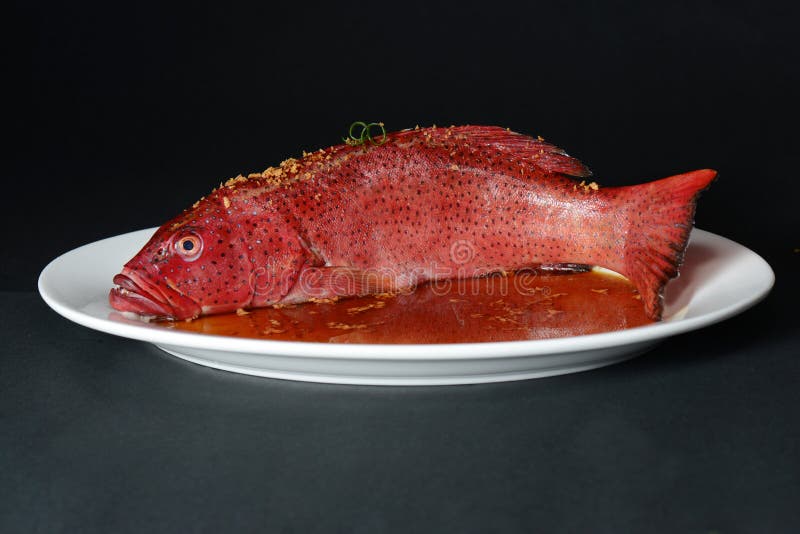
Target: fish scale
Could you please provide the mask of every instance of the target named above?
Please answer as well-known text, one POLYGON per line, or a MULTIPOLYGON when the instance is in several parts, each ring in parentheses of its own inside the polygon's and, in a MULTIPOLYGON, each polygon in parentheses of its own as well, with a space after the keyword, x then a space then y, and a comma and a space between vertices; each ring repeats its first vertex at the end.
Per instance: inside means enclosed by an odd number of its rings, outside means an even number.
POLYGON ((627 276, 639 290, 648 317, 660 318, 665 283, 677 274, 692 224, 697 196, 714 178, 717 172, 704 169, 636 186, 603 188, 585 181, 592 173, 580 162, 546 141, 496 127, 465 126, 407 130, 390 134, 382 145, 340 145, 288 160, 261 173, 233 178, 161 227, 116 278, 109 300, 116 309, 177 319, 244 308, 288 304, 405 289, 430 280, 479 276, 545 265, 600 265, 627 276))

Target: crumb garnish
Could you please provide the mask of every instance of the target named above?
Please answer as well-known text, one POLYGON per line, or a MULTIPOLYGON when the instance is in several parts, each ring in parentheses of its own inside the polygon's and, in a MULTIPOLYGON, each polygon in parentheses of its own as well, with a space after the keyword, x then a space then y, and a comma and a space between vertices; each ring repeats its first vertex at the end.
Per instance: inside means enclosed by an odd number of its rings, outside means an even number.
POLYGON ((261 332, 265 335, 269 335, 285 333, 286 330, 284 329, 272 327, 268 327, 261 332))
POLYGON ((374 303, 365 305, 364 306, 348 308, 347 311, 348 314, 353 315, 372 309, 379 309, 385 307, 386 304, 385 301, 379 301, 374 303))
POLYGON ((369 327, 367 324, 349 324, 337 322, 328 322, 327 325, 330 328, 343 330, 362 329, 369 327))
POLYGON ((312 297, 308 299, 309 301, 318 304, 328 304, 336 302, 338 299, 338 297, 324 298, 320 298, 312 297))

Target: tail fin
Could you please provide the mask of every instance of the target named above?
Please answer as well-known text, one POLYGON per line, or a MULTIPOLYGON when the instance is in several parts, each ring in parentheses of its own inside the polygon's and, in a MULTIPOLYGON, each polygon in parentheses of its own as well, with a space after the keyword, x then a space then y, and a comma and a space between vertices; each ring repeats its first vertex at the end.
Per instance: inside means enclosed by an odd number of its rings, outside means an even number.
POLYGON ((663 291, 667 282, 678 274, 693 223, 697 198, 702 191, 707 188, 717 175, 715 170, 702 169, 640 185, 618 188, 618 197, 627 207, 627 218, 629 222, 629 232, 624 254, 625 274, 637 288, 641 296, 647 315, 654 320, 660 319, 663 309, 663 291))

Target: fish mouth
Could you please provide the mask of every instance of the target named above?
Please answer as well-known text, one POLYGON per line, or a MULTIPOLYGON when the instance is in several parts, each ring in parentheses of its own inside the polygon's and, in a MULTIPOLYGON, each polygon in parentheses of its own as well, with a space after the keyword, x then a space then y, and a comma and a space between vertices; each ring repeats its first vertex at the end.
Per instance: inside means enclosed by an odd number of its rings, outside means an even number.
POLYGON ((156 319, 176 319, 181 315, 168 301, 166 297, 154 288, 150 288, 148 284, 131 272, 123 272, 115 276, 113 280, 117 287, 112 288, 109 294, 109 303, 117 311, 130 312, 156 319))

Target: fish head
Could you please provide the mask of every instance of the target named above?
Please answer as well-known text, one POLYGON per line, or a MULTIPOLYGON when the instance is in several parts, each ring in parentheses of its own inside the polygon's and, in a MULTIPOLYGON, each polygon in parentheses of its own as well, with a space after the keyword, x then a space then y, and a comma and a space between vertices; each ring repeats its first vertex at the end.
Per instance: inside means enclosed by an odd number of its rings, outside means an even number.
POLYGON ((255 209, 255 200, 216 191, 162 226, 113 279, 116 285, 109 294, 110 305, 118 310, 161 319, 183 320, 209 314, 231 312, 241 308, 278 302, 289 290, 296 280, 306 252, 295 232, 285 225, 272 225, 278 218, 269 216, 269 205, 255 209))

